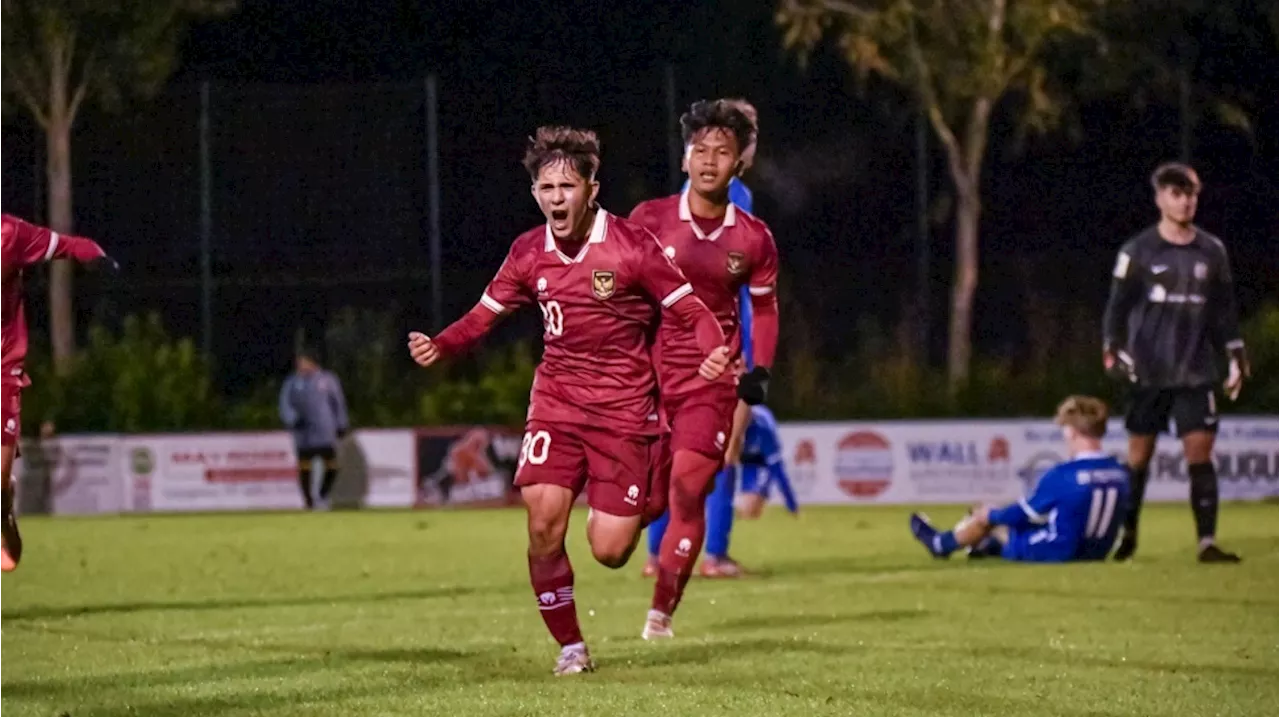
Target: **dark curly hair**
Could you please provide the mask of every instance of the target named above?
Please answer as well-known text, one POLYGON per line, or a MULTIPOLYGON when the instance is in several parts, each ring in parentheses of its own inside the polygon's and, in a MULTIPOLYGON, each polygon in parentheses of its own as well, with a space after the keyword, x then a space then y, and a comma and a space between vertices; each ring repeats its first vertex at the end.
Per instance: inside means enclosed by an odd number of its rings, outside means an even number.
POLYGON ((534 137, 530 138, 522 163, 532 179, 536 181, 538 174, 543 167, 560 162, 568 162, 580 176, 589 181, 593 180, 600 164, 601 145, 597 136, 593 131, 560 126, 544 126, 538 128, 534 137))
POLYGON ((709 101, 703 100, 693 103, 688 111, 682 115, 680 120, 683 139, 686 146, 691 143, 696 136, 709 128, 719 128, 729 131, 735 136, 740 152, 744 155, 748 155, 754 150, 758 132, 757 114, 755 109, 750 103, 740 99, 718 99, 709 101))

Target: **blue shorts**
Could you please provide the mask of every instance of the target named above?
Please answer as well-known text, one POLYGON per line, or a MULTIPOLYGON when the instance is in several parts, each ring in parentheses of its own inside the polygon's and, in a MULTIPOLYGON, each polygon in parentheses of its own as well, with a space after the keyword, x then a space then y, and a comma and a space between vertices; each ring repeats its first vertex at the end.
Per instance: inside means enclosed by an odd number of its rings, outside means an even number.
POLYGON ((1001 556, 1004 560, 1027 562, 1056 563, 1072 561, 1072 551, 1054 539, 1048 528, 1021 529, 1010 529, 1009 538, 1002 549, 1001 556))
POLYGON ((768 491, 770 478, 768 466, 743 464, 739 466, 739 488, 742 493, 756 493, 768 497, 768 491))

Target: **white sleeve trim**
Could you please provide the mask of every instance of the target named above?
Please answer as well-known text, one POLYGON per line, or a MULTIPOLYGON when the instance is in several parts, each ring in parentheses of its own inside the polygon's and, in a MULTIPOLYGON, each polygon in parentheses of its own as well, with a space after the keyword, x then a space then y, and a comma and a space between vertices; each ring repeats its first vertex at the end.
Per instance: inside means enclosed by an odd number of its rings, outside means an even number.
POLYGON ((1032 508, 1025 498, 1023 499, 1019 499, 1018 504, 1033 523, 1042 524, 1048 520, 1032 508))
POLYGON ((44 261, 49 261, 54 255, 60 241, 60 235, 56 232, 50 231, 50 242, 44 256, 44 261))
POLYGON ((1245 343, 1244 343, 1243 339, 1236 339, 1226 343, 1225 347, 1229 350, 1244 348, 1245 343))
POLYGON ((664 307, 668 308, 681 299, 693 293, 693 289, 690 283, 685 283, 668 294, 661 302, 664 307))
POLYGON ((482 294, 480 301, 481 304, 495 313, 500 314, 505 312, 505 307, 499 302, 490 297, 487 292, 482 294))
POLYGON ((773 286, 749 286, 749 293, 754 296, 764 296, 772 293, 774 289, 773 286))

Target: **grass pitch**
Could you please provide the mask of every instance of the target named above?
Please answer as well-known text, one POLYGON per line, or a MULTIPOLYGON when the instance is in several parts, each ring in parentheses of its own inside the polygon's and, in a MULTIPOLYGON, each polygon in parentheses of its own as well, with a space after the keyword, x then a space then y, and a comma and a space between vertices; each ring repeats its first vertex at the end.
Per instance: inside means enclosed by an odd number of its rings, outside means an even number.
MULTIPOLYGON (((694 580, 675 624, 675 641, 649 645, 638 638, 652 588, 639 575, 639 561, 618 572, 592 563, 583 536, 585 514, 575 515, 571 535, 580 618, 600 671, 591 675, 555 679, 550 673, 557 651, 543 628, 527 581, 521 511, 349 513, 25 520, 27 551, 21 570, 3 577, 2 706, 3 716, 232 715, 500 715, 620 717, 624 715, 878 715, 1125 716, 1277 715, 1277 506, 1225 505, 1220 530, 1224 544, 1246 557, 1239 566, 1200 566, 1193 561, 1193 523, 1186 505, 1148 507, 1139 557, 1134 563, 1044 567, 931 560, 907 533, 905 508, 809 508, 798 521, 775 512, 756 523, 739 523, 734 553, 765 574, 735 582, 694 580)), ((956 507, 929 510, 939 524, 959 517, 956 507)))

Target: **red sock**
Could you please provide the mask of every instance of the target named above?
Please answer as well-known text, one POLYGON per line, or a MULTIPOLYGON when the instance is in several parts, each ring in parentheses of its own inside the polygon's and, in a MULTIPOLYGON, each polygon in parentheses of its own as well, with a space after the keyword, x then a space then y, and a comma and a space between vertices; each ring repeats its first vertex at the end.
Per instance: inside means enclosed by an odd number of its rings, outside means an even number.
POLYGON ((682 597, 702 548, 706 530, 704 505, 705 499, 712 487, 715 474, 719 466, 715 460, 687 451, 681 451, 675 456, 671 480, 670 519, 658 553, 659 569, 651 608, 669 615, 673 615, 682 597))
POLYGON ((562 547, 556 554, 544 557, 528 556, 531 583, 542 618, 552 636, 562 646, 581 643, 583 639, 577 617, 573 593, 574 574, 568 557, 562 547))

